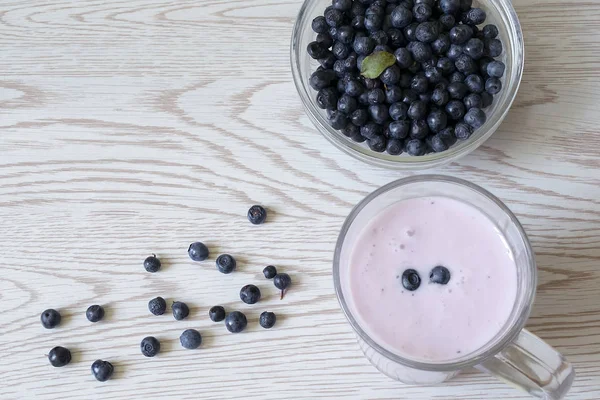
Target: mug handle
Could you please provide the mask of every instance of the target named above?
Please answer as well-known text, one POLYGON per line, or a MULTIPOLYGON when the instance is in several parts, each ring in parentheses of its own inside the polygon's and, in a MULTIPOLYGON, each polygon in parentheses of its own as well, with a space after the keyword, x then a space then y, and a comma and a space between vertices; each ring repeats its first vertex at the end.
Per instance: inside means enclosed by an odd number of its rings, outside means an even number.
POLYGON ((535 335, 526 330, 522 330, 514 341, 496 355, 486 360, 476 368, 492 375, 527 392, 534 397, 546 400, 559 400, 563 398, 570 388, 575 377, 575 372, 571 364, 557 351, 535 335))

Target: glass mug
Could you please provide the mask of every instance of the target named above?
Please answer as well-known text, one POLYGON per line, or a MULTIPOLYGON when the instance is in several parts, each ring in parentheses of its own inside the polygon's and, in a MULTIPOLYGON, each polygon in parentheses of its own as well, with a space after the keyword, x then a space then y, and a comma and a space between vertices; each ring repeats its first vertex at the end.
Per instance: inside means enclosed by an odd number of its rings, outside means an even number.
POLYGON ((533 252, 527 236, 518 220, 504 204, 489 192, 476 185, 460 179, 437 175, 421 175, 398 180, 380 188, 366 197, 353 209, 343 225, 336 246, 333 265, 333 274, 336 293, 341 307, 357 336, 360 347, 365 355, 378 370, 391 378, 408 384, 423 385, 440 383, 453 377, 465 368, 473 367, 497 377, 506 382, 524 390, 534 397, 551 400, 563 398, 571 386, 575 375, 573 367, 560 353, 536 336, 524 329, 534 300, 537 281, 537 270, 533 252), (459 200, 480 210, 492 221, 504 236, 514 255, 518 276, 517 298, 509 319, 493 340, 475 352, 464 355, 451 362, 420 362, 404 358, 381 346, 366 334, 355 317, 356 313, 350 293, 348 275, 346 267, 358 236, 369 221, 387 207, 402 200, 427 196, 439 196, 459 200))

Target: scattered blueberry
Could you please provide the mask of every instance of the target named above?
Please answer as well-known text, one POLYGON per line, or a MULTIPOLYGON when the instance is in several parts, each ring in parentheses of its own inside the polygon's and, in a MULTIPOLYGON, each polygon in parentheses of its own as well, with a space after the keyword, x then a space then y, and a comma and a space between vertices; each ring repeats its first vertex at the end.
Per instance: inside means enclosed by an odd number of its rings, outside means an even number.
POLYGON ((236 267, 236 261, 231 255, 227 254, 222 254, 217 257, 216 262, 216 266, 218 270, 222 273, 227 274, 231 273, 236 267))
POLYGON ((442 266, 435 266, 431 271, 429 276, 431 284, 432 283, 440 284, 444 285, 448 283, 450 279, 451 275, 450 272, 446 267, 442 266))
POLYGON ((147 272, 154 273, 158 271, 161 267, 161 263, 159 259, 154 254, 151 256, 147 257, 144 261, 144 267, 147 272))
POLYGON ((141 342, 140 346, 142 354, 147 357, 154 357, 159 353, 160 349, 160 342, 154 337, 150 336, 144 338, 141 342))
POLYGON ((272 279, 277 275, 277 271, 275 267, 271 265, 264 268, 263 271, 264 276, 268 279, 272 279))
POLYGON ((188 254, 190 258, 194 261, 203 261, 207 259, 209 255, 209 251, 208 249, 203 243, 199 242, 195 242, 191 244, 190 245, 188 249, 188 254))
POLYGON ((250 284, 244 286, 240 291, 240 298, 244 303, 249 304, 254 304, 259 301, 261 297, 261 293, 259 288, 254 285, 250 284))
POLYGON ((247 324, 247 319, 245 315, 241 312, 237 311, 232 311, 234 312, 229 313, 225 319, 225 325, 228 331, 232 333, 237 333, 241 332, 246 328, 247 324))
POLYGON ((275 276, 274 281, 274 283, 275 287, 279 289, 281 292, 281 299, 282 299, 284 295, 286 290, 288 289, 291 284, 291 279, 289 275, 285 273, 279 273, 275 276))
POLYGON ((182 302, 177 301, 172 304, 172 311, 173 317, 177 320, 182 320, 188 317, 189 313, 189 308, 186 304, 182 302))
POLYGON ((86 316, 89 321, 94 323, 99 321, 103 319, 105 313, 104 308, 99 305, 91 305, 86 311, 86 316))
POLYGON ((186 329, 180 336, 180 342, 183 347, 187 349, 196 349, 201 345, 202 341, 202 336, 197 330, 193 329, 186 329))
POLYGON ((265 311, 265 312, 261 313, 259 320, 260 325, 264 328, 266 329, 270 329, 271 328, 275 325, 276 321, 276 316, 273 312, 269 312, 265 311))
POLYGON ((65 366, 70 363, 71 359, 71 352, 66 348, 59 346, 52 348, 48 354, 48 359, 52 366, 57 367, 61 367, 65 366))
POLYGON ((167 306, 166 301, 161 297, 157 297, 152 299, 148 302, 148 308, 150 312, 154 315, 162 315, 165 313, 167 306))
POLYGON ((114 367, 110 362, 101 360, 96 360, 91 367, 92 374, 98 381, 103 382, 107 381, 112 375, 114 371, 114 367))
POLYGON ((220 306, 212 306, 209 311, 209 315, 210 319, 214 322, 219 322, 224 320, 226 315, 226 313, 224 307, 220 306))
POLYGON ((61 316, 59 312, 53 309, 47 309, 40 315, 41 322, 44 328, 48 329, 52 329, 59 325, 61 321, 61 316))
POLYGON ((402 277, 402 284, 405 289, 411 291, 417 290, 421 283, 421 279, 417 271, 413 269, 408 269, 403 272, 402 277))

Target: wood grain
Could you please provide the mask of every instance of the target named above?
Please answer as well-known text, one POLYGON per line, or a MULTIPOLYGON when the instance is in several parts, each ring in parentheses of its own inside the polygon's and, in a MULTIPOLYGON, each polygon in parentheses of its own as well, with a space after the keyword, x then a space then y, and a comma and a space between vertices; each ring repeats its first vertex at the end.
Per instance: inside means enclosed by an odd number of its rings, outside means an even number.
MULTIPOLYGON (((72 1, 4 0, 0 5, 0 246, 3 267, 0 276, 0 398, 5 399, 166 399, 218 399, 235 398, 288 399, 528 399, 525 395, 481 373, 468 371, 446 385, 434 387, 405 387, 380 375, 362 355, 335 299, 330 272, 334 244, 341 224, 353 205, 373 189, 408 174, 371 167, 340 153, 315 131, 303 110, 291 79, 288 55, 290 31, 301 1, 295 0, 110 0, 72 1), (187 258, 186 247, 193 240, 206 241, 213 254, 229 252, 238 258, 239 272, 224 277, 210 263, 194 264, 187 258), (218 304, 247 311, 251 323, 248 333, 233 336, 207 318, 208 307, 218 304), (193 312, 186 322, 147 315, 147 301, 157 295, 190 303, 193 312), (280 302, 274 287, 261 276, 261 269, 270 262, 294 276, 294 289, 280 302), (97 357, 113 361, 117 378, 102 385, 91 378, 89 367, 97 357), (245 307, 236 300, 240 286, 256 282, 267 297, 258 307, 245 307), (44 356, 56 344, 73 349, 73 363, 60 370, 51 367, 44 356), (178 345, 178 335, 190 326, 201 330, 205 344, 197 351, 185 351, 178 345), (164 353, 152 360, 139 354, 139 341, 149 334, 162 339, 164 353), (269 223, 255 228, 244 219, 248 206, 263 203, 271 211, 269 223), (38 316, 48 306, 62 310, 64 323, 52 332, 42 329, 38 316), (145 274, 140 262, 152 251, 162 258, 166 267, 158 274, 145 274), (277 328, 266 332, 257 325, 258 314, 267 308, 281 315, 277 328), (94 303, 106 305, 107 318, 94 326, 84 318, 85 308, 94 303)), ((526 41, 526 68, 518 98, 502 127, 485 145, 459 162, 435 171, 468 179, 493 191, 518 215, 531 237, 540 270, 539 290, 529 328, 565 354, 574 364, 578 374, 569 399, 598 399, 600 383, 600 119, 596 106, 600 100, 600 2, 515 0, 526 41)))

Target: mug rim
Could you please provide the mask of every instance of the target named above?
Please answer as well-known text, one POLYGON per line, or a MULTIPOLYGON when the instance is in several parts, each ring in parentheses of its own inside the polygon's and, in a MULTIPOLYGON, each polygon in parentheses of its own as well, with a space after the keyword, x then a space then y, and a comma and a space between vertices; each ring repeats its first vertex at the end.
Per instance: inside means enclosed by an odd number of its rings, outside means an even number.
POLYGON ((537 269, 531 245, 526 232, 517 218, 501 200, 485 189, 475 184, 460 178, 434 174, 407 177, 393 181, 377 189, 369 194, 356 205, 345 219, 336 242, 333 263, 333 276, 335 292, 342 311, 357 335, 372 348, 385 357, 395 362, 411 368, 427 371, 444 372, 454 371, 474 366, 497 354, 514 340, 524 328, 525 324, 529 317, 534 300, 537 286, 537 269), (340 273, 340 262, 341 252, 347 232, 358 215, 372 200, 385 193, 403 186, 420 182, 439 182, 466 187, 487 198, 497 205, 510 219, 517 229, 520 237, 523 241, 531 274, 532 288, 526 298, 514 325, 492 346, 486 350, 453 362, 431 363, 409 359, 398 355, 378 344, 363 330, 354 317, 347 304, 341 286, 340 273))

